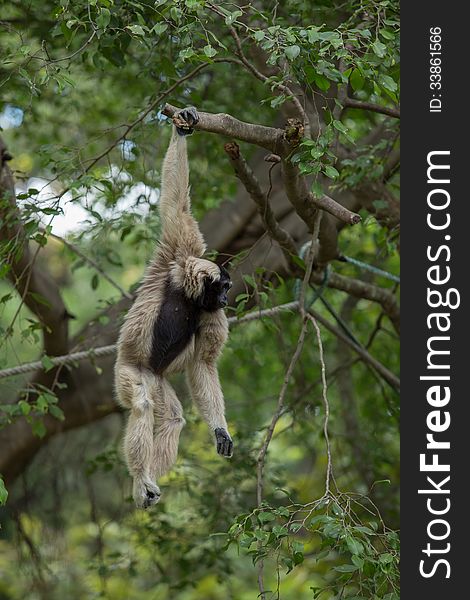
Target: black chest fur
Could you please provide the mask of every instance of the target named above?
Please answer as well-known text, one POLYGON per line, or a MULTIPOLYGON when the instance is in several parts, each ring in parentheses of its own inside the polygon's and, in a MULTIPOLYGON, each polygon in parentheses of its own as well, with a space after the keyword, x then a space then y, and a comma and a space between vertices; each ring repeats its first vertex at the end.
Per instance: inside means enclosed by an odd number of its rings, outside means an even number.
POLYGON ((186 347, 198 328, 201 309, 186 297, 182 291, 174 288, 168 282, 165 292, 161 309, 154 324, 151 355, 149 361, 150 368, 157 374, 161 374, 168 366, 186 347))

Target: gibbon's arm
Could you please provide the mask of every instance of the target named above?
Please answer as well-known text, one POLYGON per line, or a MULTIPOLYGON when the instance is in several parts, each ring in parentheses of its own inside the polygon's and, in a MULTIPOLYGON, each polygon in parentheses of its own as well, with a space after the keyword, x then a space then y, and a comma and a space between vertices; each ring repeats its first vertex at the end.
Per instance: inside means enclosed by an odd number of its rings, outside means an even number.
POLYGON ((199 121, 195 108, 189 107, 178 112, 173 118, 174 124, 170 143, 163 162, 161 190, 159 203, 162 228, 162 241, 165 247, 172 250, 173 257, 179 262, 190 256, 200 257, 204 254, 206 247, 197 223, 191 214, 191 208, 189 190, 189 170, 187 154, 187 145, 185 136, 192 132, 192 126, 199 121))
POLYGON ((228 431, 227 423, 225 417, 225 405, 224 398, 218 375, 217 362, 218 358, 227 336, 227 321, 224 313, 222 311, 204 316, 197 336, 195 357, 188 367, 187 375, 192 397, 202 417, 215 434, 217 445, 217 452, 224 456, 231 457, 233 449, 233 443, 228 431))
POLYGON ((232 456, 233 448, 232 440, 227 430, 228 429, 225 417, 225 406, 223 394, 218 376, 217 365, 213 362, 209 362, 201 360, 192 362, 188 370, 188 379, 193 399, 199 411, 211 430, 215 433, 217 445, 217 452, 222 455, 228 457, 232 456))

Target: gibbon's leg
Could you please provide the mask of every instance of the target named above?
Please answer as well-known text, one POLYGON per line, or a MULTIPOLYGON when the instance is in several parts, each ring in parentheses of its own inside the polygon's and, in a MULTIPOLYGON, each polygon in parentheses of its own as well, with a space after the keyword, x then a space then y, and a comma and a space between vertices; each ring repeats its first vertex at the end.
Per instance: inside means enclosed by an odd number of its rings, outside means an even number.
POLYGON ((133 479, 133 495, 137 508, 147 508, 159 501, 160 495, 160 490, 152 477, 153 451, 154 405, 157 398, 157 388, 155 384, 155 378, 152 373, 143 371, 134 367, 121 366, 118 375, 118 383, 121 387, 120 393, 123 399, 130 399, 130 412, 124 438, 124 452, 129 471, 133 479))
POLYGON ((231 457, 233 452, 233 443, 228 431, 225 415, 225 408, 224 399, 218 375, 217 366, 215 362, 202 360, 195 360, 188 368, 188 380, 193 398, 202 416, 208 425, 215 433, 217 448, 217 452, 223 456, 227 457, 231 457))
POLYGON ((153 451, 153 474, 156 479, 162 476, 172 467, 176 460, 180 433, 185 423, 182 407, 171 384, 164 378, 159 378, 158 383, 159 388, 158 399, 154 407, 155 426, 154 430, 153 451))

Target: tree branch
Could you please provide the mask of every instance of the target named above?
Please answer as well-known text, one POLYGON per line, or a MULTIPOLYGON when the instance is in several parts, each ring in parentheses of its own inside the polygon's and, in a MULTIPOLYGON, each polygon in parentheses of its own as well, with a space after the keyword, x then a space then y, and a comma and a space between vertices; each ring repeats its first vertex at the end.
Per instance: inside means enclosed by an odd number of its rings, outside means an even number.
POLYGON ((361 219, 360 215, 352 212, 325 194, 320 198, 316 198, 313 194, 308 191, 307 184, 305 178, 300 175, 298 168, 287 159, 283 160, 283 174, 287 195, 301 218, 312 228, 317 209, 322 209, 334 216, 342 222, 352 225, 359 223, 361 219))
MULTIPOLYGON (((366 299, 380 304, 392 323, 398 334, 400 330, 400 309, 395 297, 389 290, 357 279, 343 276, 334 272, 329 275, 327 286, 332 288, 340 290, 356 297, 366 299)), ((311 281, 317 284, 322 284, 324 276, 322 271, 313 271, 311 281)))
POLYGON ((292 255, 297 255, 297 249, 294 240, 290 234, 280 226, 275 217, 266 194, 262 190, 260 185, 256 177, 248 164, 240 152, 239 146, 234 142, 226 143, 224 147, 234 169, 235 173, 242 183, 250 196, 257 206, 261 218, 271 238, 278 242, 289 262, 292 255))
POLYGON ((347 97, 344 100, 344 106, 348 108, 353 108, 365 110, 383 114, 395 118, 400 119, 400 110, 393 108, 380 105, 374 103, 361 101, 347 97))
MULTIPOLYGON (((284 131, 280 129, 254 124, 244 122, 224 113, 215 114, 203 112, 199 112, 199 123, 193 127, 196 129, 219 134, 260 146, 278 154, 285 147, 286 143, 284 139, 284 131)), ((171 118, 180 109, 167 103, 161 113, 171 118)))

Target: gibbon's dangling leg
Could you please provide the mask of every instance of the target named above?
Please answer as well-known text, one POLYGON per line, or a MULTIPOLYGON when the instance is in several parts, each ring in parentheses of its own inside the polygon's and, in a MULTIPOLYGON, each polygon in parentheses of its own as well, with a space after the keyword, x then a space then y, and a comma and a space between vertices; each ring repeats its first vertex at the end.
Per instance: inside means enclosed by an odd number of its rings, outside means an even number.
POLYGON ((160 490, 156 483, 153 474, 154 430, 154 405, 159 402, 158 391, 154 375, 150 371, 128 366, 122 366, 118 374, 121 396, 121 403, 125 405, 129 401, 130 411, 124 439, 124 451, 129 471, 133 478, 133 495, 135 502, 138 507, 146 508, 157 502, 160 497, 160 490))
POLYGON ((179 438, 181 431, 185 424, 182 407, 171 384, 164 378, 159 378, 158 382, 159 392, 158 397, 159 401, 155 405, 154 410, 155 424, 154 431, 152 464, 153 468, 153 476, 157 479, 164 475, 173 466, 176 461, 178 449, 179 438))

